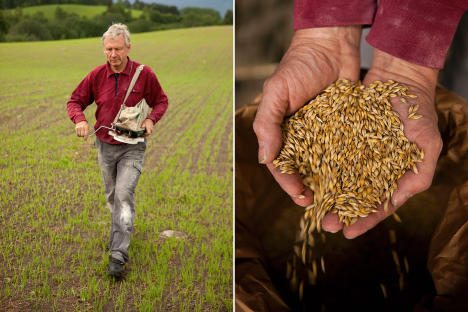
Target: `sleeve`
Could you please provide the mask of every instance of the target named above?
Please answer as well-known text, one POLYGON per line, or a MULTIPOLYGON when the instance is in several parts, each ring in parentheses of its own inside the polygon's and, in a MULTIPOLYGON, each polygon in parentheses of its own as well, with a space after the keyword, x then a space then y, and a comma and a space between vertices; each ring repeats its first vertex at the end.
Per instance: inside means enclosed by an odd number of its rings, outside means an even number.
POLYGON ((443 1, 429 0, 381 0, 371 30, 366 39, 373 47, 407 61, 428 67, 439 69, 443 67, 445 58, 458 24, 464 12, 468 6, 468 1, 447 0, 443 1))
POLYGON ((159 121, 162 117, 166 111, 168 107, 168 99, 157 78, 153 71, 149 70, 147 83, 145 89, 145 93, 144 97, 148 104, 152 109, 148 117, 150 119, 155 123, 159 121))
POLYGON ((70 118, 75 124, 82 121, 86 121, 86 118, 83 112, 90 104, 94 102, 94 96, 92 90, 92 72, 84 78, 73 92, 67 104, 67 112, 70 118))
POLYGON ((357 25, 368 25, 372 24, 373 19, 376 8, 376 0, 349 0, 345 1, 339 0, 332 0, 328 1, 318 0, 295 0, 294 5, 294 30, 301 29, 319 27, 344 26, 357 25))

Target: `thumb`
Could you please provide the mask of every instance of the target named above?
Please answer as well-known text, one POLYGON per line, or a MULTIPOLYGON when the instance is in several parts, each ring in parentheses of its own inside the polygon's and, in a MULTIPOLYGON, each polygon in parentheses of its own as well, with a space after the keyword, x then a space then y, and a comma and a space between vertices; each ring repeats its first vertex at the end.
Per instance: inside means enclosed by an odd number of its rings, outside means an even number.
POLYGON ((287 87, 281 84, 272 82, 267 82, 264 88, 264 92, 253 124, 253 128, 258 140, 259 149, 258 152, 258 159, 261 164, 271 163, 280 151, 282 144, 282 134, 281 125, 285 116, 288 106, 288 94, 287 87))

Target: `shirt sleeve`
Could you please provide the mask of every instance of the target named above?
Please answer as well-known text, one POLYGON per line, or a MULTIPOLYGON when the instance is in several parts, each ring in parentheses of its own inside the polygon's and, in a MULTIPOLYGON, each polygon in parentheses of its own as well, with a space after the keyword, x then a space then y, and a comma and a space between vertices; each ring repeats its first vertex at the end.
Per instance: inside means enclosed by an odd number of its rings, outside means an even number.
POLYGON ((320 0, 295 0, 294 5, 294 30, 301 29, 319 27, 344 26, 357 25, 368 25, 372 24, 373 19, 376 8, 376 0, 348 0, 344 1, 340 0, 332 0, 328 1, 320 0))
POLYGON ((155 123, 159 121, 162 117, 166 111, 168 107, 168 99, 157 78, 153 71, 150 70, 148 74, 148 79, 147 84, 145 88, 145 99, 150 107, 152 107, 152 110, 147 118, 150 119, 155 123))
POLYGON ((82 121, 86 121, 86 118, 83 112, 85 108, 94 102, 94 96, 92 90, 92 72, 84 78, 73 92, 67 104, 67 112, 70 118, 75 124, 82 121))
POLYGON ((428 67, 439 69, 443 67, 445 58, 458 24, 464 12, 468 6, 468 1, 447 0, 443 1, 427 0, 381 0, 371 30, 366 38, 369 44, 378 49, 404 60, 428 67))

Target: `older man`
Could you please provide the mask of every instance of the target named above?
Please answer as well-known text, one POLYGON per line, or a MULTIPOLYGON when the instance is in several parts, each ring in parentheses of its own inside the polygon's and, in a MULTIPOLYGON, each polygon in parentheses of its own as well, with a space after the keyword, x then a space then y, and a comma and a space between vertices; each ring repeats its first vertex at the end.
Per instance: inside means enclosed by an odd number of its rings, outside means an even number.
MULTIPOLYGON (((77 136, 86 138, 90 133, 88 123, 83 112, 87 106, 95 102, 97 106, 95 117, 96 144, 98 151, 98 159, 102 174, 107 202, 111 211, 112 221, 110 239, 109 274, 115 277, 121 277, 124 271, 124 267, 129 258, 128 251, 135 212, 134 201, 134 193, 142 168, 146 143, 126 144, 115 140, 107 128, 110 128, 123 102, 133 76, 140 64, 130 59, 128 55, 131 48, 130 41, 130 34, 126 25, 120 24, 114 24, 103 34, 102 41, 107 62, 91 71, 81 82, 72 94, 67 104, 67 111, 70 118, 74 123, 77 136)), ((144 98, 152 109, 141 126, 145 131, 145 137, 153 133, 153 126, 164 114, 168 105, 168 100, 155 75, 149 67, 144 66, 138 78, 125 103, 126 106, 132 107, 144 98)))

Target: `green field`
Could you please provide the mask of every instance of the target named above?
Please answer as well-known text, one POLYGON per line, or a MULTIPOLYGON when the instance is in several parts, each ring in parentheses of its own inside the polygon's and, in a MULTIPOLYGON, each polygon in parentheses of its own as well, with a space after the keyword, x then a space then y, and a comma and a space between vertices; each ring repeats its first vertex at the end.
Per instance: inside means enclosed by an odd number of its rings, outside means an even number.
MULTIPOLYGON (((74 88, 91 69, 104 62, 100 38, 62 41, 0 44, 0 141, 0 310, 10 311, 227 311, 232 309, 232 67, 232 27, 206 27, 139 34, 132 37, 131 57, 153 68, 170 100, 169 109, 149 139, 144 168, 136 193, 136 217, 130 252, 129 271, 124 281, 116 282, 107 276, 107 248, 111 214, 105 206, 104 194, 92 138, 86 141, 75 136, 74 127, 66 113, 66 102, 74 88), (159 232, 170 229, 187 233, 188 239, 160 238, 159 232)), ((89 121, 94 121, 94 104, 86 112, 89 121)))
MULTIPOLYGON (((50 20, 54 18, 55 11, 57 7, 59 7, 68 13, 74 13, 80 16, 88 18, 92 18, 105 12, 107 7, 103 5, 93 5, 65 4, 51 4, 49 5, 43 5, 31 6, 22 8, 22 13, 28 15, 32 15, 38 12, 42 12, 46 18, 50 20)), ((144 12, 140 10, 135 10, 131 9, 131 14, 133 18, 139 18, 144 12)), ((17 9, 10 9, 6 12, 13 12, 17 9)))

